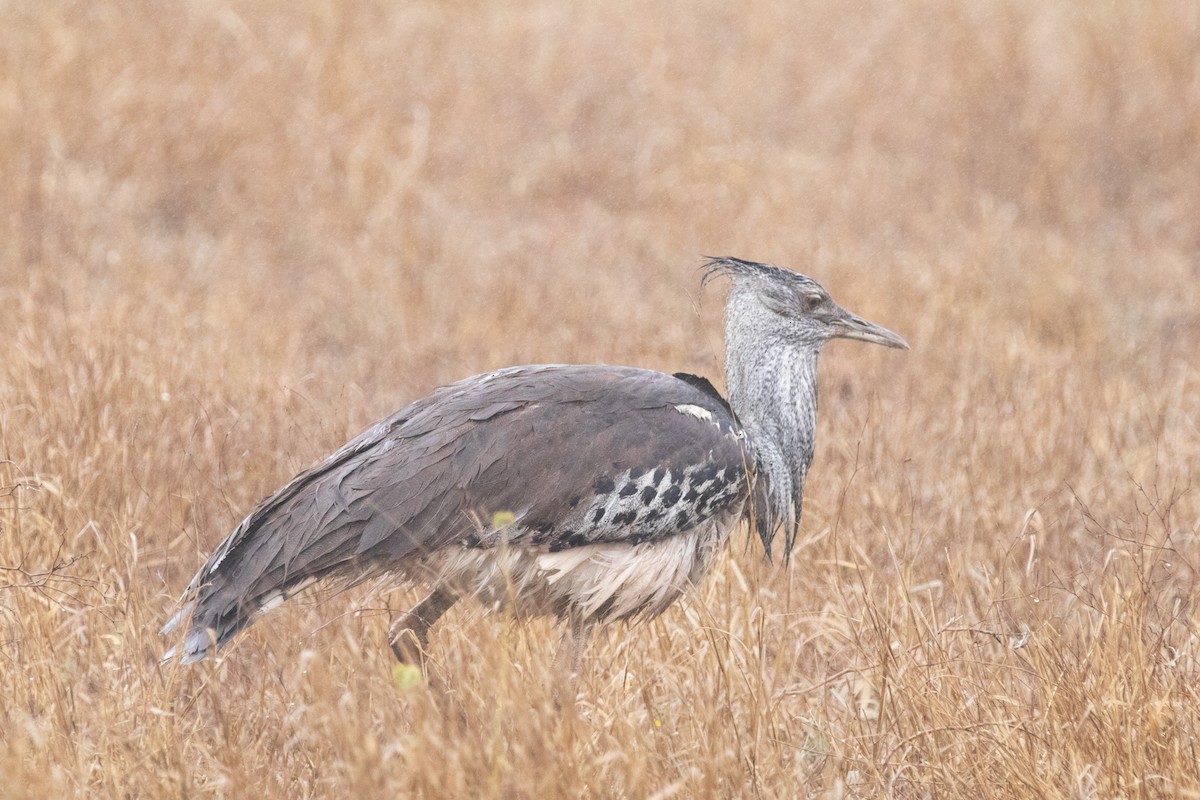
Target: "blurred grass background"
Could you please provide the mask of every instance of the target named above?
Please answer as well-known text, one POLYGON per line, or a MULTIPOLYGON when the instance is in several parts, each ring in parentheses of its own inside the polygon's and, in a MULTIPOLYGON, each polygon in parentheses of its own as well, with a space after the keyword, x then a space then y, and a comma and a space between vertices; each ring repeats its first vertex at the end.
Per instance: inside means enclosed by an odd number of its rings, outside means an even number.
POLYGON ((2 5, 0 90, 0 795, 15 797, 446 797, 1200 797, 1197 608, 1200 508, 1192 483, 1200 464, 1200 18, 1196 3, 874 2, 625 3, 327 2, 17 2, 2 5), (261 622, 220 661, 186 669, 159 665, 158 627, 197 565, 259 498, 372 421, 440 384, 502 365, 548 361, 623 363, 721 376, 721 290, 700 293, 696 268, 705 253, 773 261, 814 276, 850 308, 907 336, 911 353, 834 343, 824 356, 817 456, 805 498, 804 547, 790 566, 769 566, 744 538, 692 598, 652 624, 612 630, 589 650, 574 712, 558 712, 545 685, 557 633, 456 610, 433 636, 438 669, 455 691, 453 708, 391 682, 385 607, 402 608, 412 595, 310 594, 261 622))

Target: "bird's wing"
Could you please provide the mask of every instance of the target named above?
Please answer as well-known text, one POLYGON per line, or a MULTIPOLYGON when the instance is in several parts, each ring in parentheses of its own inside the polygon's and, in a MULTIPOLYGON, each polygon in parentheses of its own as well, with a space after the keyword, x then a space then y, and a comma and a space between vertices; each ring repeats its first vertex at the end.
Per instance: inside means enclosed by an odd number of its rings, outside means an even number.
POLYGON ((738 501, 746 480, 738 425, 717 397, 673 377, 646 370, 610 367, 543 366, 511 369, 462 381, 437 395, 368 447, 343 461, 305 492, 311 538, 320 539, 348 523, 364 523, 355 541, 355 555, 390 561, 455 543, 477 546, 520 540, 556 549, 589 542, 670 535, 738 501))
MULTIPOLYGON (((433 536, 423 542, 432 549, 456 540, 471 546, 490 546, 502 541, 520 542, 554 551, 589 543, 624 540, 638 542, 677 534, 742 501, 747 480, 740 429, 720 398, 677 378, 652 371, 609 367, 559 367, 499 381, 494 393, 509 400, 503 411, 471 426, 454 440, 455 462, 432 490, 453 493, 444 504, 458 513, 448 516, 440 515, 440 504, 416 527, 433 536)), ((481 396, 470 399, 493 412, 497 409, 481 396)), ((476 417, 465 408, 451 412, 454 418, 476 417)), ((361 548, 374 546, 373 538, 364 536, 361 548)))
POLYGON ((653 371, 619 367, 550 365, 512 368, 467 379, 441 389, 380 422, 265 500, 210 557, 189 588, 194 624, 222 630, 252 608, 286 596, 318 578, 374 573, 452 543, 481 548, 512 541, 553 551, 593 542, 654 539, 682 531, 744 502, 748 481, 742 431, 718 394, 699 384, 653 371))

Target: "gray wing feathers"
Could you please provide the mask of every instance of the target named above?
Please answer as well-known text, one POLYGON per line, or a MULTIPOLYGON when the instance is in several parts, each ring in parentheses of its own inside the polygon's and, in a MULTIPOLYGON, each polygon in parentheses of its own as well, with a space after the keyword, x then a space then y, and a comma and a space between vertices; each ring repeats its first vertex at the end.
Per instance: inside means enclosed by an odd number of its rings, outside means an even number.
MULTIPOLYGON (((209 559, 188 588, 184 602, 194 604, 191 631, 213 630, 217 645, 225 641, 265 605, 318 578, 339 577, 349 581, 403 564, 405 559, 455 542, 484 547, 500 528, 551 549, 623 537, 668 535, 694 521, 680 499, 684 491, 704 492, 713 513, 743 499, 747 481, 737 425, 718 397, 663 373, 619 367, 534 366, 504 370, 446 386, 369 429, 259 505, 209 559)), ((184 646, 199 659, 212 641, 190 637, 184 646)))

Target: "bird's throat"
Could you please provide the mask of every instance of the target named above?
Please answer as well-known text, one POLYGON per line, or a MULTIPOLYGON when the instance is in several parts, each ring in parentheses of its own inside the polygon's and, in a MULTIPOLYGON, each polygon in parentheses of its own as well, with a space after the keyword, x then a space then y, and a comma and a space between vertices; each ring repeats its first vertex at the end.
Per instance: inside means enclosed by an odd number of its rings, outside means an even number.
POLYGON ((820 348, 776 343, 767 347, 730 349, 727 353, 727 380, 731 405, 747 433, 757 466, 758 479, 766 479, 766 489, 759 502, 769 503, 770 523, 758 514, 759 533, 769 545, 769 539, 762 529, 764 524, 784 527, 789 547, 798 526, 805 480, 814 451, 817 398, 817 366, 820 348))

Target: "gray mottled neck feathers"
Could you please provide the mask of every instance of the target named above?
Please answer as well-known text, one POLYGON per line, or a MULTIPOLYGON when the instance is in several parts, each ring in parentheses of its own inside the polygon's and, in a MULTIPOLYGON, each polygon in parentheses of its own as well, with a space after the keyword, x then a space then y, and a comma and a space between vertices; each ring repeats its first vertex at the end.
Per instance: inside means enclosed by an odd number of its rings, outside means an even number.
POLYGON ((781 526, 785 533, 785 554, 790 552, 798 531, 805 478, 814 453, 817 396, 817 364, 822 342, 801 343, 785 338, 776 326, 771 313, 735 283, 726 308, 726 375, 730 404, 747 433, 758 470, 752 510, 755 526, 769 556, 773 537, 781 526))

